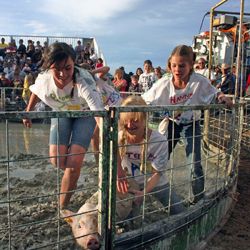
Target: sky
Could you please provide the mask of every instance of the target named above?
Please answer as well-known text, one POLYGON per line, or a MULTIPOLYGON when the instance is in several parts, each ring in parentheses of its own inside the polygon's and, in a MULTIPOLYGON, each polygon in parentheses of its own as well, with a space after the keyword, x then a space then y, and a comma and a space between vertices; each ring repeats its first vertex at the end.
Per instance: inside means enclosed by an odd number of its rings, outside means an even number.
MULTIPOLYGON (((0 0, 1 11, 0 20, 0 35, 28 35, 94 37, 101 49, 106 59, 107 65, 111 67, 110 73, 114 73, 115 69, 123 65, 126 72, 135 72, 137 67, 142 67, 145 60, 150 59, 155 67, 160 66, 165 69, 167 59, 174 47, 180 44, 192 45, 194 35, 200 34, 199 33, 203 17, 208 11, 220 1, 218 0, 104 0, 16 0, 8 1, 0 0)), ((216 10, 240 12, 240 0, 229 0, 223 5, 216 10)), ((202 27, 202 31, 209 30, 209 15, 205 17, 202 27)), ((244 9, 246 13, 250 13, 250 0, 245 0, 244 9)))

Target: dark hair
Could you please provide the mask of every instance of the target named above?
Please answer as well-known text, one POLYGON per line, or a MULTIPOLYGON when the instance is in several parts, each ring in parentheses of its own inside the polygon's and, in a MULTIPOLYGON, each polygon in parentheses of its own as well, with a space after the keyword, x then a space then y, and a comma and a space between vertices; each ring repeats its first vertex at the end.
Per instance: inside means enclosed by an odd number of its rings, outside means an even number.
MULTIPOLYGON (((45 71, 49 70, 52 64, 56 64, 64 60, 66 61, 69 57, 70 58, 75 62, 76 56, 76 54, 73 48, 67 44, 63 42, 56 42, 52 44, 51 44, 45 52, 44 55, 44 61, 42 66, 42 70, 45 71)), ((74 92, 74 88, 76 81, 76 74, 80 72, 79 71, 76 67, 74 67, 73 80, 73 87, 71 93, 71 97, 73 97, 74 92)))
POLYGON ((144 62, 144 66, 145 64, 149 64, 152 68, 152 64, 151 60, 145 60, 144 62))
POLYGON ((44 62, 42 66, 43 71, 44 70, 48 70, 51 66, 52 64, 62 62, 60 61, 66 60, 70 57, 74 62, 76 58, 76 54, 73 48, 67 44, 63 42, 55 42, 49 46, 44 55, 44 62))

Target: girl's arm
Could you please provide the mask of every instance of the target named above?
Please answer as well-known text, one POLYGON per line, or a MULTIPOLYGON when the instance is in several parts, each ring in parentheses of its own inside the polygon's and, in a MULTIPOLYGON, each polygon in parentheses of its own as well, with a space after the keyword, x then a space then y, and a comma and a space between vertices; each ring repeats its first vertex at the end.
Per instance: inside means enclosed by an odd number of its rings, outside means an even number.
POLYGON ((104 67, 97 68, 93 70, 91 70, 91 74, 94 75, 99 73, 99 75, 100 73, 99 78, 101 78, 106 74, 109 72, 110 68, 111 67, 106 66, 102 66, 104 67))
MULTIPOLYGON (((25 110, 27 112, 31 111, 33 110, 35 106, 40 100, 33 92, 30 97, 29 102, 25 110)), ((25 127, 31 128, 32 124, 31 120, 29 119, 23 119, 23 123, 25 127)))

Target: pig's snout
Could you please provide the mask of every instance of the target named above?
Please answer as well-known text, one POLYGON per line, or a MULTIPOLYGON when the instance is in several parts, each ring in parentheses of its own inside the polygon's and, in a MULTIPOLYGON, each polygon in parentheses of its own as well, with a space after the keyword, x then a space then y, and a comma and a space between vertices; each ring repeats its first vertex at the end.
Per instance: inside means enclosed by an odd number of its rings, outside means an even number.
POLYGON ((90 236, 89 238, 88 236, 87 243, 87 249, 96 250, 100 248, 100 244, 97 238, 90 236))

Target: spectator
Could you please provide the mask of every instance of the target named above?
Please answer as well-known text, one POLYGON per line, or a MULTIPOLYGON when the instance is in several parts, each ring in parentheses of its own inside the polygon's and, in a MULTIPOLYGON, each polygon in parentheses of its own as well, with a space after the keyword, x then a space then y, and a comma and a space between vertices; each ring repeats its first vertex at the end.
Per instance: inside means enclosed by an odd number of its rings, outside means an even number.
POLYGON ((115 71, 113 83, 115 88, 119 91, 122 92, 126 92, 127 83, 125 79, 123 79, 123 72, 120 68, 115 71))
POLYGON ((223 63, 221 67, 221 70, 222 74, 220 83, 215 87, 220 88, 221 92, 223 92, 225 94, 231 94, 231 95, 235 94, 235 85, 236 79, 233 73, 229 72, 231 71, 230 65, 223 63))
POLYGON ((75 48, 75 51, 77 56, 81 54, 81 51, 84 51, 84 48, 80 40, 79 41, 78 39, 77 44, 75 48))
POLYGON ((139 84, 142 91, 143 92, 145 92, 149 90, 157 79, 157 77, 153 71, 153 69, 152 62, 149 60, 145 60, 144 63, 144 72, 140 75, 139 80, 139 84))
MULTIPOLYGON (((212 83, 205 77, 193 72, 194 55, 191 47, 184 45, 179 45, 173 50, 169 59, 168 60, 168 67, 172 73, 170 77, 167 75, 158 80, 149 91, 142 95, 143 99, 149 104, 156 105, 193 105, 210 104, 216 97, 221 102, 225 102, 228 106, 232 105, 232 101, 210 84, 212 83)), ((201 162, 201 130, 199 121, 201 117, 201 112, 189 110, 182 112, 174 112, 169 120, 168 132, 169 148, 169 156, 181 137, 186 141, 186 155, 192 176, 192 188, 194 197, 191 202, 196 202, 202 198, 204 194, 204 177, 201 162)))
MULTIPOLYGON (((198 61, 198 68, 195 69, 195 72, 200 74, 204 76, 209 79, 209 71, 207 67, 206 66, 206 60, 203 58, 199 58, 198 61)), ((214 83, 216 79, 214 72, 211 69, 211 74, 210 78, 212 83, 214 83)))
POLYGON ((138 67, 140 68, 137 68, 135 74, 138 75, 138 79, 140 76, 143 72, 142 68, 138 67))
POLYGON ((100 68, 104 66, 103 63, 103 59, 102 58, 98 58, 96 62, 95 68, 100 68))
POLYGON ((160 67, 156 67, 155 69, 154 67, 154 72, 157 78, 158 79, 162 78, 162 74, 161 69, 160 67))
MULTIPOLYGON (((75 51, 67 43, 56 42, 49 46, 46 56, 44 56, 43 72, 39 74, 34 84, 30 88, 32 93, 26 109, 28 112, 34 109, 35 105, 40 99, 54 110, 58 111, 75 110, 85 110, 89 108, 92 110, 99 110, 103 108, 100 96, 96 89, 96 85, 89 72, 76 66, 75 63, 75 51)), ((51 120, 50 141, 50 158, 53 165, 58 166, 65 171, 62 179, 60 195, 60 208, 62 209, 68 205, 72 192, 76 187, 85 154, 88 148, 96 123, 94 117, 81 117, 77 118, 55 118, 51 120), (59 152, 60 157, 57 156, 59 152)), ((32 123, 29 119, 23 119, 23 122, 26 127, 31 127, 32 123)), ((100 121, 96 117, 96 122, 100 121)))
POLYGON ((131 83, 128 91, 134 93, 140 93, 141 91, 140 86, 138 81, 139 79, 138 75, 132 75, 131 78, 131 83))
POLYGON ((123 79, 125 79, 127 83, 126 91, 128 91, 131 81, 131 79, 130 75, 125 72, 124 66, 121 66, 120 69, 122 70, 123 74, 123 79))
POLYGON ((8 46, 7 42, 6 44, 5 42, 5 38, 2 37, 1 39, 0 48, 0 56, 2 56, 4 58, 5 57, 6 49, 8 46))
POLYGON ((26 54, 26 46, 24 44, 23 39, 20 39, 19 42, 19 46, 17 50, 17 53, 20 53, 21 55, 26 54))

